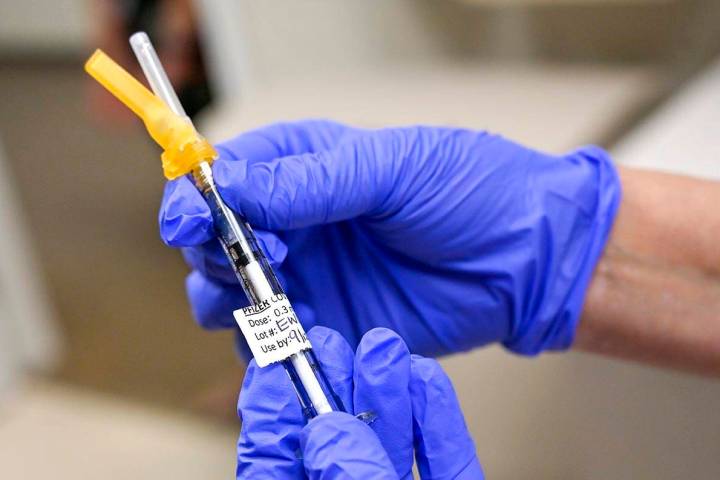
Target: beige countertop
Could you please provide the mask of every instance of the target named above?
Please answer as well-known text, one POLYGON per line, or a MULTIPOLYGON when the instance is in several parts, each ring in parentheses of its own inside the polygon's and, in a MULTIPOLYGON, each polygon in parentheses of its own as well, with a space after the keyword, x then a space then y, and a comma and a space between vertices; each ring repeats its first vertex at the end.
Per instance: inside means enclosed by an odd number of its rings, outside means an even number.
POLYGON ((232 478, 235 466, 235 445, 237 432, 230 427, 220 427, 198 418, 132 403, 86 390, 39 381, 27 382, 0 406, 0 477, 8 479, 31 479, 54 478, 82 479, 99 478, 112 480, 173 478, 177 480, 190 479, 232 478))

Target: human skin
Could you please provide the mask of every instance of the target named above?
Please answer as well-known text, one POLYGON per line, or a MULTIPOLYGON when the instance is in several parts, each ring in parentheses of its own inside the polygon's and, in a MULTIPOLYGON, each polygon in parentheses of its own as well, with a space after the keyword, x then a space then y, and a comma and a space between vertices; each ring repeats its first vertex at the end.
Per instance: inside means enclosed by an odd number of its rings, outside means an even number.
POLYGON ((589 289, 574 345, 575 349, 720 377, 720 183, 658 172, 619 167, 623 189, 623 200, 603 256, 599 262, 589 289))

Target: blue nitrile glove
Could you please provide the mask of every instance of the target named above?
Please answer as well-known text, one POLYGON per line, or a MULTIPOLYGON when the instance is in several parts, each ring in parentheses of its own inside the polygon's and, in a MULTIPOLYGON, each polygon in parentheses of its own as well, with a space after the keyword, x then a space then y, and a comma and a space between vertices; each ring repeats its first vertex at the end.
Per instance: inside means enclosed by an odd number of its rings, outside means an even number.
MULTIPOLYGON (((244 134, 217 147, 221 157, 213 166, 220 193, 232 209, 243 212, 253 226, 275 232, 277 237, 261 231, 261 242, 279 269, 291 301, 304 303, 314 314, 314 323, 338 329, 353 345, 371 327, 384 326, 399 332, 412 352, 430 355, 459 351, 497 341, 518 353, 535 354, 547 349, 565 349, 571 344, 589 280, 603 248, 620 200, 620 181, 607 153, 596 147, 585 147, 564 155, 547 155, 489 133, 453 128, 418 127, 360 130, 325 121, 308 121, 273 125, 244 134)), ((235 325, 231 313, 244 299, 213 236, 209 210, 186 178, 168 183, 160 214, 161 237, 171 246, 186 246, 186 257, 194 269, 187 281, 189 298, 200 324, 211 327, 235 325)))
POLYGON ((243 424, 238 445, 237 478, 269 479, 324 478, 410 478, 414 451, 421 477, 436 479, 482 479, 482 472, 455 393, 449 380, 435 360, 410 355, 402 339, 389 329, 373 329, 363 337, 355 354, 339 333, 323 327, 314 327, 308 334, 319 360, 333 387, 350 413, 373 411, 378 417, 369 427, 347 414, 335 413, 322 415, 305 425, 298 400, 281 365, 272 365, 260 370, 253 360, 249 365, 238 405, 243 424))

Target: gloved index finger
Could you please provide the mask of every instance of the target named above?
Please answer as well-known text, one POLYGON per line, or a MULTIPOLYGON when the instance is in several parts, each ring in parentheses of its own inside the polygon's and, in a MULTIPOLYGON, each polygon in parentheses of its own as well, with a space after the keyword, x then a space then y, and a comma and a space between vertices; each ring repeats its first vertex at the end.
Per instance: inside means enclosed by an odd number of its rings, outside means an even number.
POLYGON ((371 213, 377 210, 392 191, 396 173, 392 166, 392 160, 396 155, 388 150, 392 144, 392 133, 377 138, 358 135, 340 143, 331 149, 279 157, 267 162, 239 162, 217 161, 214 166, 215 179, 220 194, 231 209, 243 213, 252 225, 271 230, 288 230, 341 221, 371 213))
POLYGON ((326 120, 305 120, 301 121, 276 123, 243 133, 229 140, 219 143, 216 148, 223 159, 234 161, 244 159, 251 163, 259 161, 269 161, 283 156, 302 154, 331 148, 350 128, 339 123, 326 120))
MULTIPOLYGON (((280 157, 313 152, 330 148, 344 135, 352 129, 338 123, 322 120, 308 120, 295 122, 277 123, 243 133, 216 146, 222 160, 230 161, 245 160, 250 164, 257 162, 266 162, 280 157)), ((167 182, 159 213, 160 236, 167 245, 175 247, 183 247, 199 245, 214 237, 210 210, 199 192, 186 176, 167 182)))

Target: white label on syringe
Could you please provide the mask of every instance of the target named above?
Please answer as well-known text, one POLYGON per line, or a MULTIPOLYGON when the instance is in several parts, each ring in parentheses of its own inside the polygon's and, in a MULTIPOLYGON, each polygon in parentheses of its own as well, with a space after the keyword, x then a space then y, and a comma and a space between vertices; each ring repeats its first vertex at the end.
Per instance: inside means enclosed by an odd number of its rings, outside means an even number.
POLYGON ((271 297, 257 304, 236 310, 233 314, 248 344, 259 367, 264 367, 272 363, 284 360, 294 354, 312 347, 287 297, 283 294, 270 296, 271 297))

